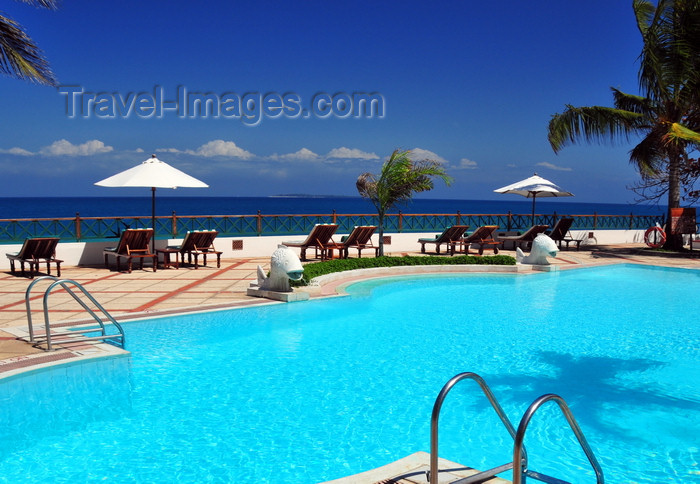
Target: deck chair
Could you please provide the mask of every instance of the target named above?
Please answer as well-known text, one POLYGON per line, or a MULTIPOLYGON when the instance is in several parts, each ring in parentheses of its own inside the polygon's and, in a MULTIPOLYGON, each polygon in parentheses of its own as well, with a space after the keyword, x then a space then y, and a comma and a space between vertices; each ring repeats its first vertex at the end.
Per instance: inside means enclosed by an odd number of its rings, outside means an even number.
POLYGON ((11 269, 11 273, 15 275, 15 261, 19 261, 21 269, 21 275, 25 277, 25 262, 29 264, 29 277, 33 278, 35 272, 39 272, 39 268, 40 262, 44 261, 47 266, 47 274, 51 275, 50 268, 50 264, 55 262, 57 271, 57 276, 60 277, 60 265, 63 261, 55 258, 55 251, 60 238, 26 238, 19 252, 15 253, 7 253, 6 255, 10 261, 11 269))
POLYGON ((378 226, 355 226, 352 232, 347 236, 342 237, 340 242, 336 244, 335 248, 339 250, 341 258, 348 258, 350 248, 356 248, 358 251, 358 258, 361 258, 361 253, 363 249, 371 249, 375 251, 375 257, 378 255, 379 247, 373 245, 371 238, 378 226))
POLYGON ((570 243, 575 243, 577 252, 580 248, 581 240, 577 240, 572 237, 569 230, 574 220, 573 218, 561 218, 555 224, 551 231, 547 232, 550 238, 556 242, 560 250, 563 242, 568 250, 570 243))
POLYGON ((479 246, 478 251, 479 255, 483 255, 484 250, 490 247, 494 250, 494 254, 498 254, 499 248, 502 242, 494 239, 492 234, 500 227, 497 225, 486 225, 478 228, 471 234, 466 236, 459 241, 460 246, 459 251, 462 252, 462 247, 465 254, 469 255, 469 248, 471 244, 478 244, 479 246))
POLYGON ((524 243, 526 247, 531 247, 532 243, 537 235, 541 233, 544 233, 549 226, 547 225, 534 225, 521 235, 513 236, 500 236, 499 239, 502 243, 508 241, 514 242, 515 246, 521 248, 524 243))
POLYGON ((282 242, 282 244, 288 247, 299 247, 301 250, 301 260, 306 260, 306 250, 312 246, 315 250, 315 257, 318 258, 320 251, 321 259, 325 260, 329 253, 328 251, 336 245, 332 238, 333 235, 338 228, 338 224, 316 224, 304 241, 290 241, 282 242))
POLYGON ((463 225, 454 225, 445 229, 442 234, 436 235, 435 238, 421 238, 417 240, 421 245, 421 253, 426 253, 425 246, 427 244, 436 244, 436 253, 440 255, 440 245, 445 244, 450 255, 454 255, 455 250, 457 245, 469 226, 463 225))
MULTIPOLYGON (((207 266, 207 255, 216 255, 217 259, 217 268, 220 268, 221 251, 216 251, 213 243, 218 234, 217 231, 212 230, 210 231, 188 231, 185 236, 181 244, 177 246, 167 246, 166 251, 179 253, 184 264, 185 253, 187 254, 188 264, 192 264, 192 258, 194 255, 194 268, 198 269, 198 259, 199 255, 203 255, 203 266, 207 266)), ((176 268, 179 267, 176 254, 176 268)))
POLYGON ((103 249, 105 263, 105 267, 109 269, 108 260, 108 256, 112 255, 116 257, 116 264, 118 273, 121 270, 120 265, 120 259, 125 258, 127 262, 128 273, 132 273, 132 259, 137 258, 140 262, 140 269, 143 269, 143 260, 147 258, 151 258, 153 262, 153 271, 155 272, 157 268, 157 256, 150 251, 149 245, 154 233, 154 229, 126 229, 122 233, 117 247, 109 247, 103 249))

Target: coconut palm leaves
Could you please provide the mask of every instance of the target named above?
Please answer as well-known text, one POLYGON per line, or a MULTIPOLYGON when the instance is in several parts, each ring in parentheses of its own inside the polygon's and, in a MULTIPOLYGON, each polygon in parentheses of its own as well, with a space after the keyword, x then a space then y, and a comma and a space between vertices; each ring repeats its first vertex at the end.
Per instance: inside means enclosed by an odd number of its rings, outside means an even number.
MULTIPOLYGON (((680 174, 684 160, 688 160, 687 151, 700 147, 700 3, 696 0, 660 0, 655 7, 649 0, 633 0, 633 9, 644 44, 640 57, 639 84, 642 95, 632 95, 613 89, 614 107, 581 107, 567 106, 564 112, 553 116, 548 126, 548 139, 554 151, 559 152, 564 146, 582 141, 589 142, 613 142, 617 140, 642 139, 630 152, 630 162, 636 166, 644 180, 665 180, 660 192, 668 193, 669 219, 670 209, 680 206, 680 174)), ((678 239, 667 235, 668 245, 678 245, 678 239)))
POLYGON ((370 200, 376 208, 378 216, 379 246, 379 255, 383 255, 383 233, 384 219, 387 211, 399 203, 410 200, 415 193, 431 190, 434 186, 434 178, 439 178, 449 185, 453 179, 446 174, 444 167, 440 162, 433 160, 423 160, 415 161, 410 158, 410 150, 402 151, 396 149, 382 167, 380 174, 364 173, 359 176, 356 183, 357 190, 362 197, 370 200))
MULTIPOLYGON (((52 86, 56 84, 56 80, 48 64, 41 51, 18 23, 0 13, 0 72, 24 80, 52 86)), ((56 9, 58 0, 18 0, 25 4, 51 9, 56 9)))

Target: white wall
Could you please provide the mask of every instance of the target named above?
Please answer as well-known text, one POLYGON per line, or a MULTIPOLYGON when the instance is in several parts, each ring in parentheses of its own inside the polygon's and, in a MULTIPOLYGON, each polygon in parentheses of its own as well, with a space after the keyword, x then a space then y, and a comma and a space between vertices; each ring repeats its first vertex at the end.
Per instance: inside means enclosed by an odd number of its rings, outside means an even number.
MULTIPOLYGON (((245 257, 269 257, 279 244, 285 241, 292 241, 303 240, 305 236, 264 236, 242 237, 217 237, 215 244, 216 249, 223 252, 222 258, 227 259, 245 257), (232 250, 233 240, 243 240, 243 250, 232 250)), ((102 242, 60 242, 57 249, 57 258, 64 261, 63 266, 90 265, 104 265, 102 250, 106 247, 113 247, 117 240, 102 242)), ((643 244, 644 230, 598 230, 571 231, 573 237, 584 241, 581 245, 637 243, 643 244), (589 233, 593 233, 593 238, 588 238, 589 233)), ((391 236, 391 244, 385 246, 385 255, 396 255, 406 252, 418 252, 420 247, 416 240, 421 237, 434 237, 436 232, 428 233, 386 233, 391 236)), ((161 248, 167 245, 178 245, 183 239, 156 240, 156 248, 161 248)), ((19 252, 21 244, 1 246, 4 253, 19 252)), ((3 255, 0 259, 0 269, 9 270, 10 266, 9 260, 3 255)), ((372 239, 375 245, 379 242, 376 234, 372 239)), ((333 238, 339 240, 343 234, 339 234, 333 238)), ((110 256, 110 264, 114 264, 114 258, 110 256)), ((312 256, 313 250, 309 250, 308 255, 312 256)))

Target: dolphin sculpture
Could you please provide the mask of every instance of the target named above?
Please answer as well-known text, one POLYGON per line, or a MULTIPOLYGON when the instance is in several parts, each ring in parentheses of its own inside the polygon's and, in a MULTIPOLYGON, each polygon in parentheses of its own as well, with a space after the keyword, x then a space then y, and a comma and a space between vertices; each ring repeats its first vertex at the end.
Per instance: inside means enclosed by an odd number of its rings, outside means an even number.
POLYGON ((530 254, 526 256, 520 248, 516 248, 516 260, 518 263, 535 265, 548 265, 550 264, 546 257, 556 257, 558 253, 558 249, 555 243, 548 235, 542 234, 538 234, 533 241, 530 254))

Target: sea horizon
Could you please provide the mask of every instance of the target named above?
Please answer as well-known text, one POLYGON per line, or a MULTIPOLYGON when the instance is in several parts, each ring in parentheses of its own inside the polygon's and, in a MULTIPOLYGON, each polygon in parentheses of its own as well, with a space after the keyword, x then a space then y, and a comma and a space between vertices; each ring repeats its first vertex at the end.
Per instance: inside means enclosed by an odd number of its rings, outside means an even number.
MULTIPOLYGON (((259 212, 265 215, 316 214, 372 214, 377 212, 371 202, 358 196, 283 194, 260 197, 239 197, 160 195, 156 195, 156 216, 166 216, 174 213, 185 216, 230 215, 254 215, 259 212)), ((0 197, 0 219, 43 218, 73 218, 78 214, 82 217, 143 217, 151 215, 151 196, 121 196, 35 197, 0 197)), ((487 200, 419 198, 397 205, 390 213, 445 214, 498 214, 528 214, 532 212, 532 199, 514 196, 505 197, 501 200, 487 200)), ((541 214, 580 215, 662 215, 666 213, 666 205, 580 202, 564 198, 544 198, 536 200, 535 212, 541 214)))

